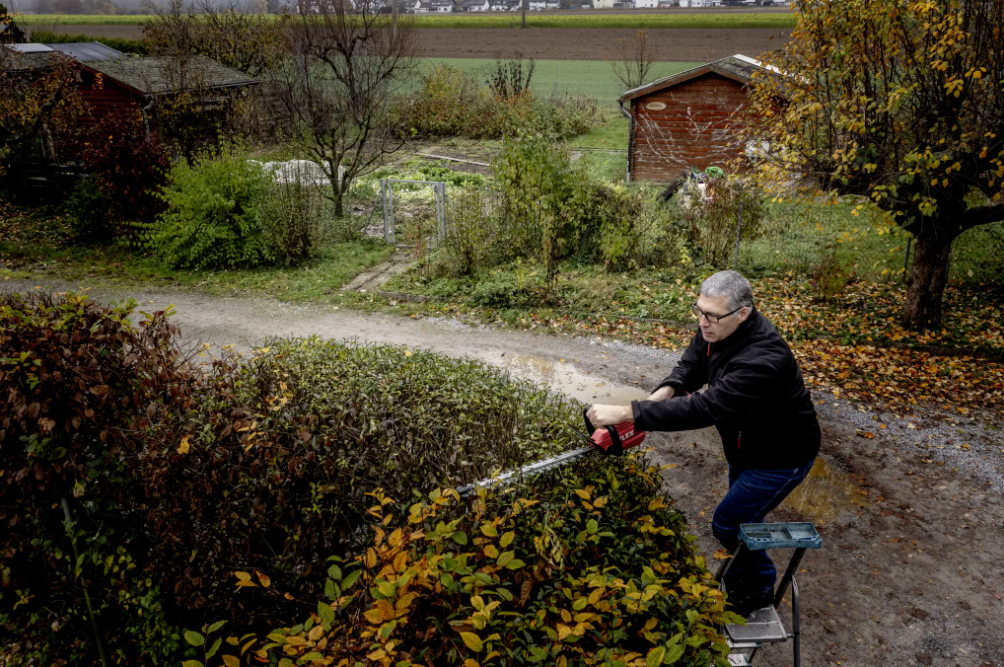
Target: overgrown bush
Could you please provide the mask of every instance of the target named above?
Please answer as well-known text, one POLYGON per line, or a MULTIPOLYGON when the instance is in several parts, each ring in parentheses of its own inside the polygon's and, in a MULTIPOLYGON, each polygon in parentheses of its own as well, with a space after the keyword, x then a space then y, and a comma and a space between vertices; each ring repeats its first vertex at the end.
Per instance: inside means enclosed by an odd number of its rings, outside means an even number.
POLYGON ((171 341, 174 332, 163 313, 144 318, 137 327, 130 323, 131 307, 104 308, 76 295, 27 297, 8 293, 0 295, 0 448, 0 520, 5 528, 0 533, 0 653, 17 664, 98 664, 91 615, 93 611, 106 653, 118 664, 156 664, 177 654, 181 633, 165 617, 163 601, 186 566, 184 557, 163 561, 155 550, 156 515, 149 504, 161 493, 176 493, 177 484, 164 485, 157 471, 176 456, 172 426, 189 401, 191 378, 171 341))
POLYGON ((696 250, 700 250, 705 262, 717 268, 725 268, 731 265, 735 248, 737 231, 741 214, 741 240, 754 240, 761 234, 764 215, 762 190, 746 179, 734 177, 723 177, 710 180, 707 186, 707 196, 694 210, 696 215, 693 238, 696 250))
MULTIPOLYGON (((372 542, 345 558, 331 557, 325 595, 305 622, 273 631, 262 641, 239 639, 239 628, 233 628, 228 645, 243 646, 249 659, 265 661, 280 656, 338 664, 469 666, 474 665, 622 665, 634 667, 668 664, 699 666, 724 665, 729 649, 717 627, 740 619, 724 611, 724 598, 690 541, 682 514, 671 509, 660 493, 662 474, 639 458, 613 459, 597 457, 537 479, 513 493, 480 493, 468 503, 449 488, 402 504, 378 491, 370 511, 372 542)), ((192 634, 193 646, 220 646, 224 635, 192 634)), ((204 664, 239 664, 235 649, 224 652, 204 664)), ((249 572, 237 572, 235 581, 244 588, 274 583, 256 581, 249 572)))
POLYGON ((110 218, 111 203, 93 178, 86 178, 79 181, 64 203, 64 208, 70 219, 75 241, 85 243, 102 243, 110 240, 115 236, 116 227, 110 218))
POLYGON ((149 245, 160 258, 173 268, 226 269, 248 268, 275 263, 280 258, 276 247, 271 243, 262 204, 270 194, 273 179, 260 164, 248 160, 238 146, 225 146, 218 149, 207 149, 198 154, 192 164, 180 160, 171 169, 168 186, 162 196, 167 208, 151 231, 149 245))
MULTIPOLYGON (((163 209, 160 192, 165 183, 170 161, 166 150, 156 135, 147 131, 141 118, 134 116, 122 117, 108 114, 95 126, 85 131, 83 147, 80 152, 79 159, 109 205, 107 215, 114 223, 131 222, 152 222, 163 209)), ((125 226, 117 225, 116 234, 124 231, 125 226)))
POLYGON ((404 500, 444 484, 463 483, 571 446, 580 417, 578 407, 482 365, 399 348, 351 346, 313 341, 278 341, 246 361, 229 355, 198 373, 180 357, 174 331, 162 312, 132 326, 132 307, 107 309, 72 294, 58 298, 5 295, 0 300, 0 393, 9 399, 0 404, 0 517, 6 529, 0 536, 0 650, 23 662, 96 664, 98 649, 87 605, 93 606, 98 635, 115 665, 164 665, 177 657, 182 625, 224 618, 262 628, 294 613, 298 603, 264 596, 233 596, 232 571, 252 567, 286 590, 314 599, 325 590, 324 558, 352 550, 364 537, 366 494, 382 486, 404 500))
POLYGON ((498 139, 528 128, 553 135, 560 139, 567 139, 587 132, 600 114, 595 102, 586 96, 564 96, 546 100, 537 100, 527 88, 521 88, 519 93, 496 94, 492 88, 480 85, 474 76, 458 69, 440 64, 423 75, 421 91, 413 96, 406 96, 399 101, 394 111, 394 121, 401 136, 429 137, 464 136, 477 139, 498 139))
POLYGON ((833 298, 840 295, 855 278, 855 273, 848 258, 839 253, 834 245, 818 264, 812 267, 810 281, 811 286, 818 296, 824 300, 833 298))

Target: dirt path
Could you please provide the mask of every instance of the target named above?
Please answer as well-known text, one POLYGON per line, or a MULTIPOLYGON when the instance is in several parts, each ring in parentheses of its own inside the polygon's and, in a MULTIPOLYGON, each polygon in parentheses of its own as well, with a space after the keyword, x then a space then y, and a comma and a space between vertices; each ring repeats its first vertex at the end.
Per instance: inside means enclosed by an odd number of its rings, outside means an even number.
MULTIPOLYGON (((813 520, 824 537, 824 549, 808 554, 799 573, 803 607, 803 661, 804 665, 958 665, 1001 666, 1004 653, 1004 569, 1004 505, 1001 501, 1004 445, 1000 432, 976 423, 941 424, 900 420, 816 394, 824 430, 823 454, 808 482, 772 516, 773 520, 813 520)), ((614 342, 467 327, 448 320, 414 320, 261 300, 220 298, 188 293, 139 290, 129 293, 144 311, 174 304, 187 343, 255 345, 268 336, 308 335, 405 345, 484 360, 587 401, 624 402, 640 396, 675 365, 676 354, 614 342)), ((710 533, 710 516, 724 491, 726 471, 717 434, 709 430, 650 437, 657 461, 678 464, 665 473, 668 492, 689 518, 702 550, 710 556, 717 546, 710 533)), ((755 664, 777 666, 792 664, 787 645, 762 649, 755 664)), ((94 289, 91 295, 103 301, 123 299, 126 293, 94 289)), ((28 291, 48 285, 10 282, 7 286, 28 291)))
POLYGON ((393 277, 406 271, 413 266, 408 253, 404 252, 396 252, 388 261, 374 266, 358 275, 343 287, 343 290, 363 292, 372 292, 376 290, 393 277))

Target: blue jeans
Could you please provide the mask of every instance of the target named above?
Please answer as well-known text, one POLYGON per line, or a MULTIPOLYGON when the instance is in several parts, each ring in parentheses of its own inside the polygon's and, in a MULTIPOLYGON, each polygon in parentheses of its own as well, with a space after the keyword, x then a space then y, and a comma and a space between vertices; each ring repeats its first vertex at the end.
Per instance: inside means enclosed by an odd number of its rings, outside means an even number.
MULTIPOLYGON (((712 523, 713 534, 725 548, 731 552, 739 542, 738 536, 740 523, 762 523, 767 514, 779 505, 808 474, 814 464, 811 462, 797 469, 779 470, 752 469, 740 470, 729 466, 729 490, 715 511, 712 523)), ((734 595, 741 591, 749 594, 772 591, 777 577, 776 568, 765 550, 751 551, 744 549, 726 574, 724 582, 727 590, 734 595)))

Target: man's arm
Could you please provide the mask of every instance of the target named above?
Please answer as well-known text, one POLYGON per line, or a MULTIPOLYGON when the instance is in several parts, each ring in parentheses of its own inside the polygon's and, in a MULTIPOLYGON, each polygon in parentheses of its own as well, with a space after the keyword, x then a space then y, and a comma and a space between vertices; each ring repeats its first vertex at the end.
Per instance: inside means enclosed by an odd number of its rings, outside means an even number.
POLYGON ((765 364, 749 364, 730 372, 723 380, 703 393, 671 401, 633 401, 632 406, 632 418, 638 430, 653 431, 676 431, 698 429, 733 419, 744 413, 754 412, 770 394, 776 375, 773 368, 765 364))

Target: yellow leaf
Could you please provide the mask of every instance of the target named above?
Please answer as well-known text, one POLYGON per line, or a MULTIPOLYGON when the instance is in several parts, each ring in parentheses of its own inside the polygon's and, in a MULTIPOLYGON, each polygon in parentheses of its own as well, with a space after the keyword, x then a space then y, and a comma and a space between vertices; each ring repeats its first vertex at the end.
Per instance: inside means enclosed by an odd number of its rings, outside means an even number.
POLYGON ((505 548, 513 541, 514 537, 514 531, 509 531, 502 535, 500 542, 501 547, 505 548))
POLYGON ((190 449, 189 440, 189 436, 184 436, 177 450, 179 454, 184 455, 188 453, 190 449))
POLYGON ((403 531, 399 528, 392 532, 392 533, 388 539, 388 542, 391 547, 397 547, 401 544, 403 536, 403 531))
POLYGON ((323 626, 319 625, 315 625, 308 634, 308 639, 315 642, 322 636, 324 631, 323 626))
POLYGON ((577 489, 573 491, 578 495, 578 496, 584 500, 590 500, 591 496, 589 492, 582 489, 577 489))
POLYGON ((235 576, 242 581, 249 581, 251 578, 251 574, 244 572, 235 572, 235 576))
POLYGON ((476 634, 468 632, 461 632, 460 634, 462 639, 467 647, 476 652, 480 652, 482 650, 483 646, 481 639, 476 634))
POLYGON ((557 625, 558 636, 559 640, 563 640, 567 637, 572 634, 572 630, 569 626, 562 624, 557 625))
POLYGON ((377 560, 377 556, 375 550, 371 548, 367 550, 366 555, 364 559, 364 563, 366 567, 371 568, 375 567, 377 560))
POLYGON ((221 657, 226 667, 239 667, 240 663, 239 659, 235 656, 226 654, 221 657))
POLYGON ((382 623, 383 619, 383 615, 381 613, 378 609, 368 609, 364 614, 364 616, 369 623, 374 625, 382 623))
POLYGON ((264 587, 267 588, 270 586, 270 578, 266 575, 256 570, 256 575, 263 588, 264 587))
POLYGON ((414 353, 410 350, 405 350, 404 354, 405 354, 406 357, 410 357, 413 356, 414 353))
POLYGON ((480 667, 480 662, 479 664, 476 660, 469 658, 465 660, 463 667, 480 667))

